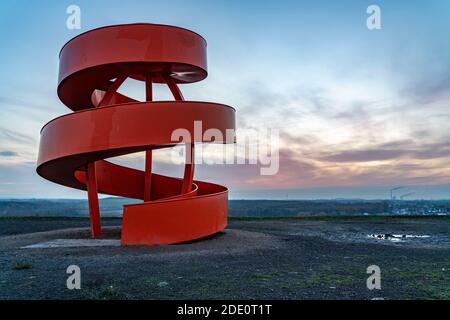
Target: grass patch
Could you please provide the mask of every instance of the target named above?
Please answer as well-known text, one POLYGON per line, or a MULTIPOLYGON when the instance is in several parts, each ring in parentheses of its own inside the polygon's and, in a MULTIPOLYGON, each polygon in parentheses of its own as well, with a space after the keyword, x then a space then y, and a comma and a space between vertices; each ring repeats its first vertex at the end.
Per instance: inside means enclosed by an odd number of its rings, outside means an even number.
POLYGON ((450 272, 448 268, 448 264, 442 263, 431 263, 426 262, 422 263, 416 263, 413 265, 401 266, 387 270, 383 273, 382 269, 382 282, 385 286, 400 280, 405 283, 404 293, 402 298, 409 299, 434 299, 446 300, 450 299, 450 272))
POLYGON ((253 276, 257 279, 268 280, 282 276, 284 274, 281 272, 256 272, 253 276))
POLYGON ((32 267, 32 265, 28 263, 22 262, 16 262, 16 264, 14 266, 14 270, 24 270, 31 269, 32 267))
POLYGON ((116 285, 112 284, 110 285, 104 285, 100 287, 97 289, 81 289, 88 297, 89 299, 98 300, 124 300, 129 299, 127 295, 121 292, 121 291, 116 285))
POLYGON ((420 216, 410 215, 406 216, 388 215, 373 215, 369 216, 357 215, 337 215, 333 216, 293 216, 289 217, 285 216, 276 216, 254 217, 246 217, 230 216, 228 217, 230 221, 244 221, 285 220, 296 221, 300 220, 309 221, 342 221, 346 220, 351 221, 390 221, 421 220, 450 220, 450 215, 444 216, 420 216))
POLYGON ((318 286, 322 285, 330 287, 351 286, 355 286, 361 282, 356 275, 341 274, 337 274, 328 272, 324 273, 315 274, 311 277, 306 280, 307 286, 318 286))

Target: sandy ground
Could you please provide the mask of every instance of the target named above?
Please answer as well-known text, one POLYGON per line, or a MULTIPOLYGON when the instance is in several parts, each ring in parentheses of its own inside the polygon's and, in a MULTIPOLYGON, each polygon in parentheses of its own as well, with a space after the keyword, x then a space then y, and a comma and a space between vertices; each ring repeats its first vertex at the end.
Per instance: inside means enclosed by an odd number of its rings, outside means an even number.
MULTIPOLYGON (((430 218, 362 218, 231 220, 226 230, 208 238, 172 246, 146 247, 120 247, 116 246, 37 248, 22 247, 59 239, 89 239, 88 219, 0 219, 0 299, 272 299, 450 299, 450 219, 442 217, 430 218), (69 290, 66 286, 66 270, 69 265, 78 265, 81 270, 81 290, 69 290), (381 268, 381 290, 368 290, 366 284, 368 266, 374 264, 381 268), (425 238, 406 238, 400 241, 380 240, 368 237, 372 233, 408 234, 430 236, 425 238)), ((120 219, 104 219, 106 241, 120 238, 120 219)))

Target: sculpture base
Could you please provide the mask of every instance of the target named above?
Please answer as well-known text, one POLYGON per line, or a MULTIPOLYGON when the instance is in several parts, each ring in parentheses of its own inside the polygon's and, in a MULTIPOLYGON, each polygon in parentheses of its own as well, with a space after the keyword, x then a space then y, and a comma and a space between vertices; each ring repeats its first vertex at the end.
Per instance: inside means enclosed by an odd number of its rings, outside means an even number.
POLYGON ((224 229, 227 225, 227 221, 228 201, 227 192, 217 194, 169 200, 146 202, 139 204, 125 205, 123 216, 121 245, 159 245, 179 243, 197 239, 216 233, 224 229))

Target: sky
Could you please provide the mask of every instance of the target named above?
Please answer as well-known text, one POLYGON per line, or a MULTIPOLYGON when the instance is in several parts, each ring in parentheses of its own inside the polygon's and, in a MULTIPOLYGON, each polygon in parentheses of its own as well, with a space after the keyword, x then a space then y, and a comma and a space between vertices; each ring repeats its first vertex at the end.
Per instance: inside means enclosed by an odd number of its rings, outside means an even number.
MULTIPOLYGON (((450 129, 450 2, 445 0, 425 1, 330 0, 302 1, 167 0, 161 1, 0 1, 0 198, 84 198, 86 193, 50 183, 35 173, 40 128, 54 117, 71 112, 59 100, 56 94, 59 51, 66 42, 78 34, 100 26, 122 23, 144 22, 168 24, 187 28, 201 34, 208 42, 208 79, 181 87, 186 99, 219 102, 235 107, 238 129, 274 128, 280 130, 279 172, 272 176, 260 175, 259 165, 197 165, 195 178, 220 183, 229 187, 231 199, 263 199, 388 198, 390 188, 404 186, 397 194, 414 192, 409 198, 437 199, 450 197, 450 129), (73 3, 81 8, 81 30, 69 30, 66 26, 66 8, 73 3), (369 30, 366 25, 368 5, 379 5, 381 12, 381 29, 369 30)), ((171 164, 163 151, 155 157, 155 171, 180 176, 182 167, 171 164)), ((143 154, 135 154, 112 161, 143 169, 143 154)), ((143 95, 136 83, 130 82, 121 90, 131 95, 143 95)), ((156 99, 170 99, 167 89, 161 86, 156 93, 156 99)))

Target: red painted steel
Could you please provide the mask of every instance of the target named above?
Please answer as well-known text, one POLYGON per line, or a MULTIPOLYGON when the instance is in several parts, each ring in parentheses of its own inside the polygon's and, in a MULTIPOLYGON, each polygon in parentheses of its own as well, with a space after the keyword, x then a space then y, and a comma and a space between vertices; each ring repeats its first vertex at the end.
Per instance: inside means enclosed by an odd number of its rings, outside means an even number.
POLYGON ((224 137, 221 141, 216 139, 214 143, 235 143, 225 139, 227 130, 235 128, 235 110, 231 107, 221 104, 206 102, 185 101, 178 85, 202 80, 207 76, 206 57, 206 42, 200 35, 185 29, 171 26, 141 23, 103 27, 86 32, 70 40, 61 50, 58 95, 62 102, 75 112, 55 118, 42 128, 37 168, 38 175, 61 185, 88 191, 92 236, 97 237, 101 235, 100 213, 98 203, 98 192, 107 194, 144 200, 144 203, 125 205, 123 214, 122 245, 148 245, 169 244, 192 240, 218 232, 226 227, 228 192, 227 188, 216 184, 194 180, 194 153, 195 143, 212 142, 204 139, 203 134, 208 129, 218 129, 224 137), (172 147, 180 143, 186 144, 186 161, 183 179, 160 175, 152 172, 152 150, 172 147), (146 101, 140 102, 121 94, 117 90, 128 77, 145 82, 146 101), (138 170, 114 164, 104 159, 135 152, 145 152, 145 171, 138 170), (176 101, 153 101, 153 83, 166 83, 176 101), (172 141, 172 132, 182 127, 191 134, 191 139, 180 141, 172 141), (194 121, 201 121, 201 129, 194 130, 194 121))

